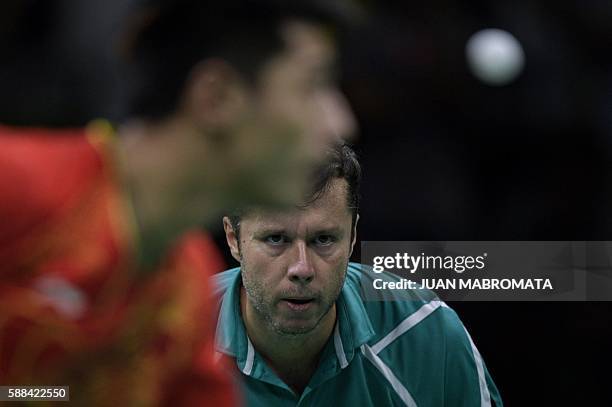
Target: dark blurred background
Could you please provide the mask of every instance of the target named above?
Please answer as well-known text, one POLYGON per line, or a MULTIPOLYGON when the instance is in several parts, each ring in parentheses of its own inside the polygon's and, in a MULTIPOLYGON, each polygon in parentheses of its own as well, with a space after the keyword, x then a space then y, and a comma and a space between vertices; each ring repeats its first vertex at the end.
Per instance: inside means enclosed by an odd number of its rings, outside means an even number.
MULTIPOLYGON (((365 170, 359 240, 612 240, 610 200, 610 157, 612 153, 612 2, 600 0, 548 1, 486 1, 456 2, 441 0, 416 2, 384 1, 369 2, 373 13, 368 23, 349 33, 343 44, 342 84, 359 121, 361 135, 355 144, 365 170), (488 27, 509 31, 523 46, 526 67, 514 81, 502 86, 487 85, 470 73, 465 54, 466 43, 473 34, 488 27)), ((453 303, 481 352, 507 406, 612 405, 609 387, 612 362, 612 303, 517 302, 513 303, 453 303)))
POLYGON ((133 6, 146 0, 48 0, 2 0, 0 6, 0 121, 5 124, 28 126, 35 124, 55 127, 85 125, 93 118, 103 117, 112 120, 119 120, 124 116, 127 87, 121 79, 124 72, 118 56, 120 41, 128 12, 133 6))

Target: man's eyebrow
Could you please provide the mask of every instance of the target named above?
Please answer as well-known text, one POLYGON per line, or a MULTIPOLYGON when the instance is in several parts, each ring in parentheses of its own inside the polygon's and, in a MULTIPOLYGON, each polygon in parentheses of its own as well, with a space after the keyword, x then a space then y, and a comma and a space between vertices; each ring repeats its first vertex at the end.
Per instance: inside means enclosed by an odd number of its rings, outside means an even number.
POLYGON ((310 233, 314 235, 327 234, 331 234, 338 235, 343 233, 343 229, 339 226, 328 226, 330 227, 325 227, 314 229, 312 233, 310 233))
POLYGON ((268 226, 270 227, 263 226, 265 227, 258 228, 254 233, 255 236, 259 236, 277 234, 284 234, 286 233, 286 229, 282 227, 272 226, 268 226))

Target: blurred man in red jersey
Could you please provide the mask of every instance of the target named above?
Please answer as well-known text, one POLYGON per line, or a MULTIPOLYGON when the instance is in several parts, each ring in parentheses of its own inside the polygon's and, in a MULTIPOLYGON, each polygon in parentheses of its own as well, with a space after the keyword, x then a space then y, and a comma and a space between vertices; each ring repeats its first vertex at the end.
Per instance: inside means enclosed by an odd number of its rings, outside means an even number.
POLYGON ((61 84, 69 82, 46 43, 54 38, 53 2, 29 2, 13 8, 14 24, 4 32, 6 68, 18 80, 1 83, 6 90, 19 83, 22 93, 0 105, 0 188, 0 275, 0 384, 71 384, 71 400, 89 405, 130 404, 232 404, 237 401, 229 381, 213 361, 211 307, 207 276, 222 268, 218 254, 203 234, 189 231, 230 205, 250 203, 284 205, 302 194, 306 170, 329 140, 350 135, 354 126, 351 113, 330 78, 330 65, 334 59, 333 43, 318 21, 333 21, 340 9, 308 2, 232 1, 209 5, 187 1, 155 2, 139 10, 124 46, 134 74, 130 117, 142 119, 125 125, 115 143, 111 126, 99 121, 78 130, 99 109, 95 106, 75 117, 72 109, 52 106, 54 100, 78 106, 78 100, 47 98, 63 91, 61 84), (51 79, 39 87, 28 79, 42 72, 51 79))

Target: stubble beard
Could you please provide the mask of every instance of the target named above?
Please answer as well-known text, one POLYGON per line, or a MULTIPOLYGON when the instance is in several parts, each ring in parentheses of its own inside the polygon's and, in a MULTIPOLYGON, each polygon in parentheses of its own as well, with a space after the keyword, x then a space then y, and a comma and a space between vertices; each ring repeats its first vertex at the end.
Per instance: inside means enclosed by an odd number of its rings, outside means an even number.
POLYGON ((279 319, 274 318, 274 308, 275 304, 265 300, 265 288, 263 284, 255 279, 251 279, 248 272, 242 263, 242 281, 247 295, 247 299, 258 315, 260 320, 264 321, 268 328, 280 336, 288 338, 296 338, 308 334, 317 328, 323 319, 330 311, 341 292, 346 275, 346 264, 343 273, 335 281, 337 285, 332 295, 326 298, 319 297, 318 300, 322 306, 323 311, 317 318, 314 324, 302 327, 298 327, 286 328, 279 319))

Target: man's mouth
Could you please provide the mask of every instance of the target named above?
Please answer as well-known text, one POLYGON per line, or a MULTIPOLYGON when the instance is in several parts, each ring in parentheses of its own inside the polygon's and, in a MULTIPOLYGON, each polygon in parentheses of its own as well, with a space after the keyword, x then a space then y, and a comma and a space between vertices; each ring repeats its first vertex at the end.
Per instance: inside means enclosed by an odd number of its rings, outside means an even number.
POLYGON ((310 308, 314 302, 314 298, 284 298, 281 302, 285 304, 289 309, 296 311, 304 311, 310 308))
POLYGON ((302 304, 307 303, 313 301, 313 298, 287 298, 284 300, 299 304, 302 304))

